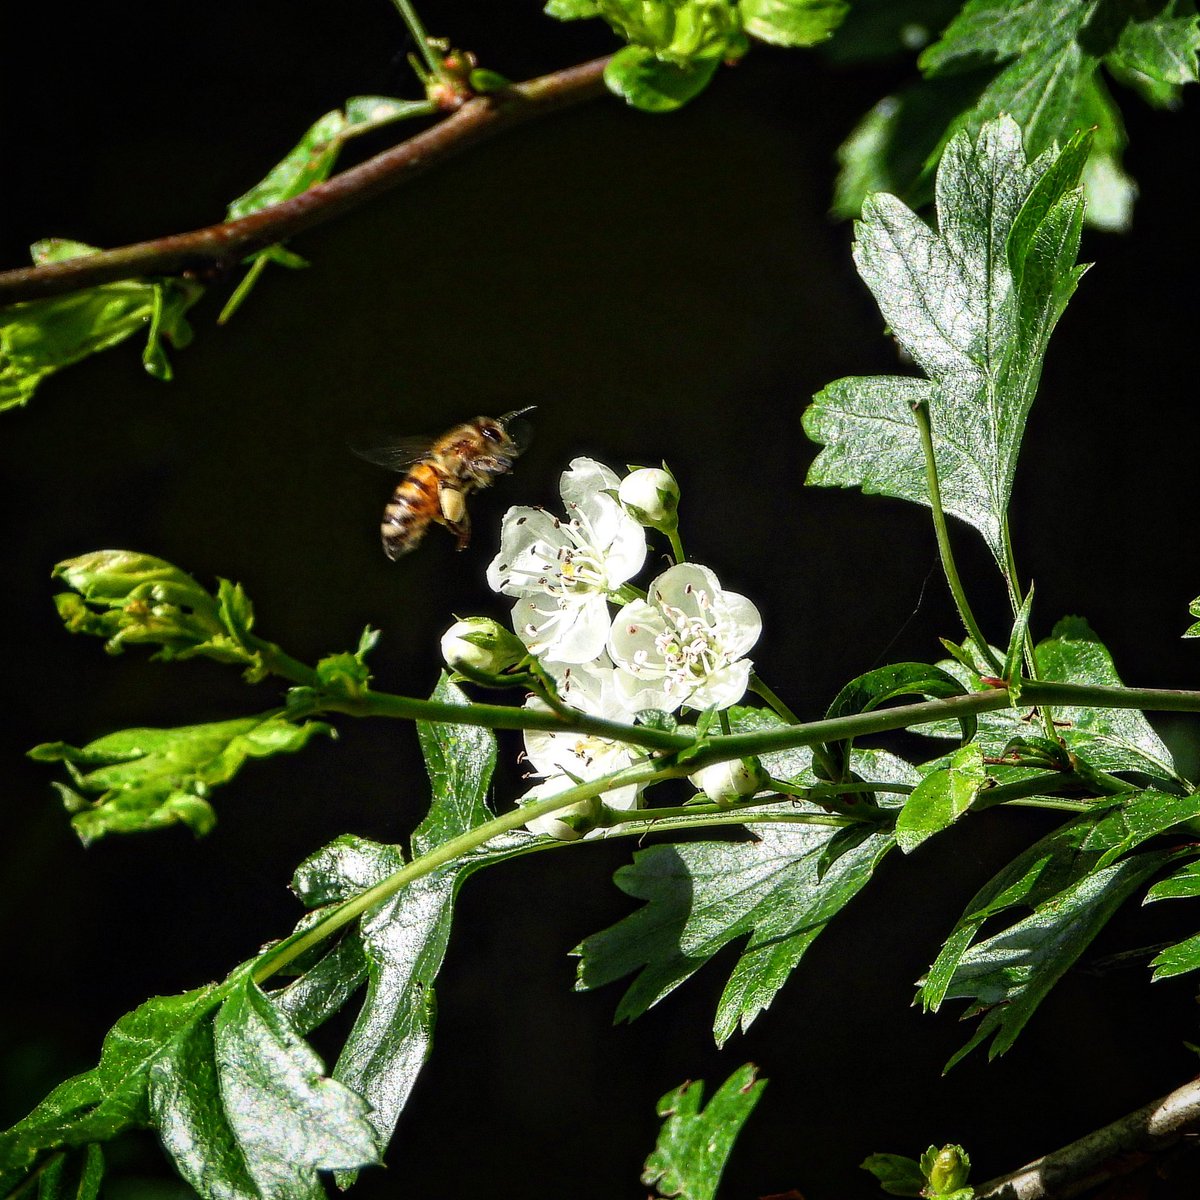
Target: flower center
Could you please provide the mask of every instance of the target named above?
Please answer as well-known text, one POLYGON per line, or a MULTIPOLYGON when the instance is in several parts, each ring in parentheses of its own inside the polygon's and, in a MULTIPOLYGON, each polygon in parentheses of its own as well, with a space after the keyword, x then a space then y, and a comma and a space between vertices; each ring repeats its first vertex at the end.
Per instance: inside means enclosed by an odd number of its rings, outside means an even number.
POLYGON ((665 687, 668 694, 677 688, 689 688, 729 663, 730 656, 720 645, 706 593, 700 592, 697 596, 700 613, 692 615, 677 607, 660 600, 659 607, 667 626, 655 637, 654 646, 663 661, 665 673, 665 687))

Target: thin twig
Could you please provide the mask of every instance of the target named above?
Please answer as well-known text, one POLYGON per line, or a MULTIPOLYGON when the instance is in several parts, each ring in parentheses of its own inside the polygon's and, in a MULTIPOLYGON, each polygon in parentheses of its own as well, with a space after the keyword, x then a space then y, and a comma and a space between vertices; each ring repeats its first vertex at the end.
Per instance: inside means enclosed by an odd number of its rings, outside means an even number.
POLYGON ((1187 1135, 1200 1132, 1200 1077, 1168 1095, 1012 1173, 988 1182, 975 1190, 975 1200, 1068 1200, 1145 1162, 1145 1154, 1165 1150, 1187 1135))
POLYGON ((44 297, 127 278, 209 272, 231 268, 248 255, 321 224, 423 174, 426 170, 506 129, 604 93, 603 72, 608 58, 600 58, 506 88, 502 93, 474 98, 436 125, 294 197, 239 219, 57 263, 0 273, 0 305, 44 297))

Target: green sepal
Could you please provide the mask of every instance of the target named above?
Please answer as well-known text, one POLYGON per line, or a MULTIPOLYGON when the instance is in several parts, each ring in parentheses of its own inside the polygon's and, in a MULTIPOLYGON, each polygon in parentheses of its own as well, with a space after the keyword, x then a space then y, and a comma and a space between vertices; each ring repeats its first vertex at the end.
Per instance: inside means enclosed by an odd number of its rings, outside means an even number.
POLYGON ((232 779, 248 759, 298 751, 316 734, 332 734, 332 728, 320 722, 293 724, 276 710, 259 716, 185 727, 131 729, 111 734, 78 749, 62 742, 41 744, 29 751, 29 756, 40 762, 64 762, 79 792, 59 785, 74 830, 85 845, 109 834, 143 832, 181 822, 199 836, 211 831, 216 817, 207 798, 211 789, 232 779))
POLYGON ((646 1160, 640 1180, 644 1185, 655 1188, 658 1195, 683 1200, 713 1200, 729 1155, 744 1123, 760 1099, 766 1081, 757 1078, 757 1067, 749 1063, 737 1069, 713 1095, 702 1110, 704 1081, 689 1081, 663 1096, 656 1107, 663 1122, 655 1148, 646 1160))

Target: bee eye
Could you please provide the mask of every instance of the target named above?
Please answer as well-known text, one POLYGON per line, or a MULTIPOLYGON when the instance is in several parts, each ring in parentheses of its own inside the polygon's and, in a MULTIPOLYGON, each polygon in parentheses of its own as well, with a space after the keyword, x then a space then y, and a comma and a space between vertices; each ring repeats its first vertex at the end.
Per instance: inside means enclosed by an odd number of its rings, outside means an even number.
POLYGON ((498 443, 501 439, 500 431, 496 428, 488 425, 481 430, 482 436, 490 441, 498 443))

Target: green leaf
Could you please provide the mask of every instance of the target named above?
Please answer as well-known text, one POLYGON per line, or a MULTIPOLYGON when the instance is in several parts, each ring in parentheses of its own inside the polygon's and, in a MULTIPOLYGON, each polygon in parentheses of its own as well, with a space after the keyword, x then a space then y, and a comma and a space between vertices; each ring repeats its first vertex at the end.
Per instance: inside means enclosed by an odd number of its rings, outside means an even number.
POLYGON ((224 995, 224 988, 211 985, 177 996, 152 998, 119 1020, 106 1037, 97 1067, 61 1083, 28 1116, 0 1135, 0 1192, 9 1193, 44 1152, 109 1140, 126 1130, 145 1127, 151 1122, 148 1087, 151 1068, 180 1039, 212 1013, 224 995))
MULTIPOLYGON (((855 679, 842 688, 826 712, 826 719, 834 719, 871 711, 891 700, 904 696, 917 695, 939 698, 965 694, 966 690, 959 680, 938 667, 921 663, 899 663, 871 671, 855 679)), ((853 740, 848 739, 841 742, 823 745, 814 753, 829 779, 842 780, 847 769, 853 740)), ((976 719, 969 715, 961 719, 963 742, 969 741, 975 734, 976 719)))
MULTIPOLYGON (((1186 638, 1200 637, 1200 620, 1188 627, 1182 636, 1186 638)), ((1188 610, 1191 615, 1196 617, 1200 617, 1200 597, 1196 597, 1188 606, 1188 610)))
POLYGON ((605 82, 610 91, 623 98, 633 107, 645 112, 658 113, 675 111, 704 90, 718 67, 719 59, 711 58, 692 63, 679 64, 658 59, 653 51, 644 47, 630 45, 614 53, 605 69, 605 82))
POLYGON ((757 1068, 752 1064, 746 1064, 734 1072, 712 1097, 707 1106, 701 1109, 704 1087, 703 1081, 689 1081, 664 1096, 658 1103, 657 1112, 664 1119, 655 1148, 646 1161, 641 1180, 644 1185, 654 1187, 660 1196, 688 1200, 713 1200, 727 1160, 743 1124, 758 1102, 766 1081, 757 1079, 757 1068))
MULTIPOLYGON (((147 370, 161 379, 171 376, 162 347, 163 337, 181 347, 191 338, 183 313, 202 296, 203 287, 187 280, 126 280, 44 299, 12 305, 0 311, 0 411, 29 402, 42 378, 150 328, 150 339, 145 358, 147 370)), ((97 252, 95 247, 63 240, 48 240, 32 246, 35 264, 59 262, 97 252)))
MULTIPOLYGON (((1200 968, 1200 933, 1162 950, 1152 961, 1154 980, 1180 974, 1200 968)), ((1166 899, 1192 898, 1200 897, 1200 862, 1192 861, 1170 876, 1153 885, 1147 892, 1143 903, 1150 903, 1166 899)))
POLYGON ((613 29, 631 44, 650 50, 661 59, 682 65, 708 59, 716 61, 738 57, 746 50, 741 15, 732 0, 597 0, 596 8, 613 29))
POLYGON ((1191 862, 1172 875, 1154 885, 1148 890, 1143 903, 1150 903, 1165 899, 1190 898, 1200 897, 1200 862, 1191 862))
POLYGON ((104 1172, 104 1161, 103 1152, 97 1143, 85 1146, 80 1154, 74 1155, 59 1152, 47 1160, 37 1169, 37 1200, 97 1200, 104 1172))
POLYGON ((979 745, 962 746, 953 756, 949 766, 926 775, 909 796, 897 818, 895 832, 897 844, 903 853, 909 853, 931 836, 949 826, 966 811, 988 781, 979 745))
POLYGON ((740 0, 739 6, 745 34, 773 44, 794 47, 807 47, 829 39, 845 18, 850 6, 845 0, 740 0))
MULTIPOLYGON (((441 965, 449 936, 454 900, 464 879, 480 867, 521 852, 538 839, 521 830, 412 883, 362 919, 358 935, 366 970, 368 992, 332 1075, 365 1097, 372 1109, 369 1117, 381 1146, 388 1141, 430 1050, 435 1014, 434 981, 441 965)), ((418 730, 432 791, 431 809, 413 836, 413 853, 419 856, 492 818, 486 799, 495 760, 495 736, 483 727, 418 722, 418 730)), ((364 891, 403 867, 402 851, 345 834, 307 860, 297 871, 294 887, 307 904, 327 904, 364 891)), ((446 703, 468 703, 463 693, 443 676, 431 698, 446 703)))
POLYGON ((875 1153, 864 1160, 861 1167, 872 1174, 885 1192, 891 1195, 911 1197, 921 1196, 926 1183, 925 1176, 916 1160, 903 1156, 885 1153, 875 1153))
POLYGON ((189 575, 164 560, 131 551, 97 551, 58 563, 52 573, 80 594, 61 593, 54 600, 68 631, 104 637, 106 652, 119 655, 127 645, 144 644, 161 647, 153 657, 166 661, 199 657, 244 666, 247 681, 256 682, 266 675, 260 644, 250 636, 254 621, 253 607, 241 587, 219 579, 217 597, 210 594, 189 575))
MULTIPOLYGON (((1053 709, 1057 735, 1069 751, 1085 760, 1090 767, 1107 772, 1135 772, 1170 785, 1181 782, 1169 751, 1142 713, 1130 709, 1057 706, 1053 709)), ((1037 645, 1035 653, 1039 679, 1044 681, 1119 687, 1122 682, 1108 651, 1084 618, 1068 616, 1056 624, 1050 637, 1037 645)), ((986 757, 1001 757, 1011 741, 1031 734, 1031 712, 1011 709, 980 715, 977 740, 986 757)), ((942 667, 962 680, 971 692, 985 689, 979 677, 948 661, 942 667)), ((921 732, 938 736, 952 736, 958 731, 952 724, 920 726, 921 732)))
POLYGON ((548 0, 544 8, 545 14, 560 20, 572 20, 596 17, 600 16, 600 11, 597 0, 548 0))
MULTIPOLYGON (((758 840, 746 842, 702 842, 655 846, 635 853, 633 863, 618 869, 614 879, 621 890, 647 904, 610 928, 585 939, 573 952, 580 957, 576 989, 589 990, 634 973, 638 973, 617 1007, 616 1020, 632 1020, 669 994, 729 943, 747 938, 718 1004, 713 1034, 722 1045, 739 1025, 744 1030, 768 1006, 813 940, 869 879, 876 865, 895 843, 888 832, 841 831, 814 825, 756 826, 758 840), (854 841, 839 835, 852 832, 854 841)), ((817 807, 798 802, 798 811, 818 813, 817 807)))
POLYGON ((1152 960, 1151 965, 1154 969, 1152 978, 1156 980, 1182 974, 1200 968, 1200 933, 1168 947, 1161 952, 1152 960))
POLYGON ((1083 272, 1076 263, 1083 200, 1077 185, 1086 158, 1088 137, 1075 137, 1060 154, 1047 153, 1031 164, 1026 161, 1017 124, 1006 118, 985 125, 976 142, 960 133, 951 140, 937 174, 937 233, 894 196, 872 195, 857 230, 855 261, 899 343, 929 377, 925 380, 890 377, 848 378, 829 385, 803 415, 806 434, 824 446, 809 471, 809 484, 849 486, 928 504, 924 457, 912 408, 921 402, 928 406, 944 507, 979 530, 1000 564, 1005 562, 1002 532, 1024 424, 1033 400, 1049 335, 1083 272))
POLYGON ((293 724, 276 711, 252 717, 184 727, 131 729, 108 735, 78 749, 61 742, 41 744, 28 753, 39 762, 65 762, 81 795, 64 787, 63 794, 73 812, 71 823, 84 845, 112 833, 142 832, 181 822, 201 836, 211 829, 216 819, 207 797, 212 787, 228 782, 248 759, 299 751, 315 734, 333 732, 321 722, 293 724))
POLYGON ((947 1070, 990 1036, 989 1060, 1009 1049, 1043 998, 1100 931, 1123 901, 1145 880, 1164 866, 1173 857, 1169 851, 1138 854, 1088 874, 1037 907, 1031 915, 968 950, 958 960, 946 987, 946 998, 970 1000, 966 1016, 982 1015, 982 1020, 967 1044, 949 1060, 947 1070))

